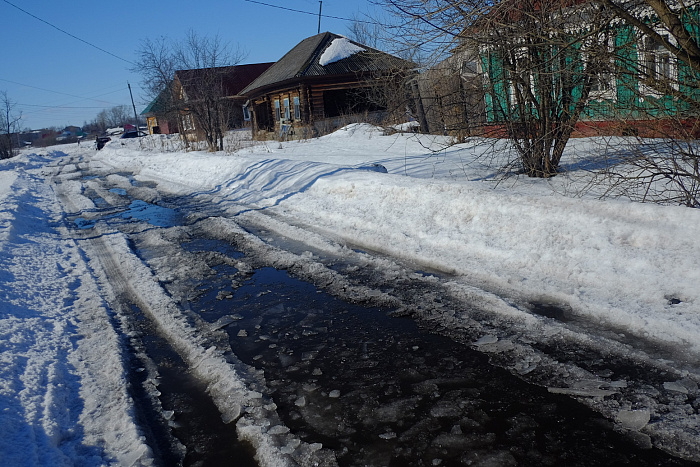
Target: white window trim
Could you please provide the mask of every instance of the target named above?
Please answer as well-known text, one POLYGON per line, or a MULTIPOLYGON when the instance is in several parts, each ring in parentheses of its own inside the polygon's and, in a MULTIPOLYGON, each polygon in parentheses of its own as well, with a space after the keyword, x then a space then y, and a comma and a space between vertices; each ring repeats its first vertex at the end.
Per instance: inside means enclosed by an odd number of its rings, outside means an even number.
POLYGON ((284 98, 283 101, 284 113, 284 117, 285 121, 290 121, 291 118, 290 113, 290 102, 289 98, 284 98))
MULTIPOLYGON (((508 78, 510 83, 509 89, 510 109, 514 109, 517 105, 516 87, 518 86, 512 76, 508 78)), ((527 81, 529 84, 529 91, 534 95, 536 95, 534 74, 532 72, 528 72, 527 81)), ((515 51, 516 57, 516 61, 528 58, 528 49, 524 47, 518 49, 515 51)), ((528 97, 523 86, 521 92, 524 96, 527 106, 528 97)), ((525 71, 519 70, 519 66, 516 62, 516 72, 522 76, 525 71)))
POLYGON ((616 39, 614 35, 609 35, 606 37, 599 37, 599 40, 605 40, 607 51, 610 57, 610 61, 609 66, 613 71, 609 73, 603 73, 598 75, 598 79, 605 85, 605 89, 597 90, 591 90, 589 94, 589 100, 598 101, 608 100, 613 101, 617 101, 617 81, 615 71, 615 41, 616 39))
MULTIPOLYGON (((659 49, 650 52, 644 42, 649 36, 642 36, 638 44, 638 58, 639 68, 642 72, 647 73, 646 67, 648 54, 653 53, 655 57, 655 70, 653 71, 658 77, 659 73, 659 62, 658 58, 662 55, 669 57, 669 75, 663 78, 669 80, 669 85, 674 89, 678 90, 678 60, 672 53, 662 46, 659 54, 659 49)), ((663 93, 653 87, 646 85, 640 80, 639 84, 640 100, 643 101, 645 97, 650 97, 659 98, 663 97, 663 93)), ((660 29, 655 29, 656 32, 663 36, 667 36, 670 42, 675 45, 675 39, 667 31, 660 29)))
POLYGON ((183 115, 183 125, 185 130, 188 131, 195 130, 194 124, 190 113, 183 115))
POLYGON ((294 96, 293 98, 294 112, 294 118, 295 120, 299 120, 301 119, 301 115, 300 100, 299 96, 294 96))

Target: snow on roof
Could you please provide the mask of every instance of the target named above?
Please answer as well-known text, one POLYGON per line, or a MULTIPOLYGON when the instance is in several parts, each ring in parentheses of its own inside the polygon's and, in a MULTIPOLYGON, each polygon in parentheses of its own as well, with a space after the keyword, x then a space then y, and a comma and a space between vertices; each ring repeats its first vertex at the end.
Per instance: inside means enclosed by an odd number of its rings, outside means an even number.
POLYGON ((319 64, 322 66, 339 61, 345 58, 347 58, 354 54, 364 51, 365 49, 352 43, 344 37, 334 39, 319 58, 319 64))

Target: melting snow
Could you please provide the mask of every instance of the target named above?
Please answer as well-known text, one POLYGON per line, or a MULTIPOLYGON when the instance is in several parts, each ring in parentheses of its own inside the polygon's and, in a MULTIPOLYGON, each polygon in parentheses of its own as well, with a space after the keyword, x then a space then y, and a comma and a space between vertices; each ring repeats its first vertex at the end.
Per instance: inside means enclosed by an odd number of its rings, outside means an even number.
POLYGON ((346 38, 343 37, 334 39, 321 55, 319 59, 319 65, 324 66, 336 62, 349 57, 357 53, 364 51, 365 49, 352 43, 346 38))
MULTIPOLYGON (((157 183, 159 191, 190 196, 209 191, 226 213, 269 223, 270 229, 283 229, 287 237, 328 249, 337 248, 309 233, 247 210, 261 208, 279 218, 301 219, 338 240, 454 274, 453 283, 478 294, 475 286, 516 298, 566 304, 573 314, 618 330, 628 336, 656 341, 693 360, 700 351, 700 210, 559 195, 577 187, 577 181, 564 175, 549 181, 514 179, 508 189, 491 183, 495 171, 479 162, 487 147, 474 143, 455 146, 448 152, 425 150, 440 139, 413 135, 384 136, 377 128, 356 124, 316 140, 252 147, 238 152, 236 156, 198 152, 162 152, 158 137, 110 143, 100 152, 70 144, 59 149, 116 172, 133 172, 137 180, 157 183), (388 173, 355 169, 381 163, 388 173)), ((151 454, 133 418, 134 408, 124 386, 124 370, 120 345, 96 278, 82 249, 65 233, 50 177, 58 179, 78 212, 87 218, 96 205, 82 194, 82 181, 69 179, 69 167, 51 168, 65 153, 43 156, 27 153, 0 164, 0 350, 0 451, 10 463, 30 453, 39 462, 89 465, 146 463, 151 454)), ((195 334, 174 320, 167 330, 202 363, 199 371, 218 376, 217 393, 222 398, 241 382, 228 380, 230 371, 223 357, 200 350, 195 334)), ((550 387, 549 391, 595 399, 620 392, 618 386, 591 380, 567 387, 550 387)), ((335 39, 320 59, 323 65, 362 51, 345 39, 335 39)), ((156 280, 140 271, 144 263, 128 260, 138 287, 168 302, 156 280)), ((642 429, 649 420, 645 407, 617 411, 617 422, 631 430, 642 429)), ((697 393, 697 384, 689 380, 667 381, 662 387, 676 398, 697 393)), ((592 154, 596 139, 573 140, 563 162, 575 166, 574 153, 592 154)), ((239 432, 259 444, 267 443, 256 420, 240 419, 239 432)), ((473 344, 483 349, 502 350, 513 342, 487 334, 473 344)), ((532 324, 538 318, 510 306, 501 312, 532 324)), ((125 239, 105 239, 127 259, 131 253, 125 239)), ((522 360, 518 371, 526 374, 542 364, 535 357, 522 360)), ((236 419, 243 401, 235 401, 227 419, 236 419)), ((311 452, 323 448, 315 444, 306 447, 311 452)))

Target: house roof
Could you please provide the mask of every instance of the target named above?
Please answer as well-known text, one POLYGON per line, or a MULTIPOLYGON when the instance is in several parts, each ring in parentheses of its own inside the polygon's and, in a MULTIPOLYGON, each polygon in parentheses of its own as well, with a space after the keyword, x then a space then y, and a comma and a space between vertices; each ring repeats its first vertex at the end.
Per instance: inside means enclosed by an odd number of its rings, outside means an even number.
POLYGON ((168 87, 159 93, 157 97, 151 101, 141 113, 141 115, 153 115, 158 114, 164 112, 167 108, 168 100, 168 94, 170 91, 170 84, 168 87))
POLYGON ((247 96, 258 93, 264 89, 279 84, 309 77, 316 77, 359 73, 365 72, 412 68, 416 65, 411 62, 347 39, 350 43, 365 50, 355 53, 344 58, 330 62, 323 66, 318 62, 321 56, 334 40, 344 37, 327 31, 320 34, 304 39, 251 83, 240 92, 247 96))
POLYGON ((212 78, 212 72, 214 72, 220 77, 223 88, 223 95, 227 97, 231 97, 239 95, 240 91, 273 65, 272 61, 265 63, 261 63, 220 67, 201 69, 177 70, 175 74, 178 79, 184 88, 188 96, 192 98, 196 97, 197 84, 212 78))

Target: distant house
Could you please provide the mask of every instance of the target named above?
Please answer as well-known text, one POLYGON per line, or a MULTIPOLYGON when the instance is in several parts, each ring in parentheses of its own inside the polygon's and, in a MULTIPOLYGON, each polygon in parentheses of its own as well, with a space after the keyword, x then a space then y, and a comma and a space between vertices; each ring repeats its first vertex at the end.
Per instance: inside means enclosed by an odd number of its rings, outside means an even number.
POLYGON ((373 90, 394 77, 415 67, 413 63, 355 42, 336 34, 325 32, 303 40, 239 93, 247 99, 244 110, 245 119, 250 119, 253 135, 256 139, 309 137, 331 130, 342 122, 339 117, 353 114, 363 114, 380 113, 386 110, 386 103, 373 90))
POLYGON ((240 91, 258 77, 273 64, 271 63, 250 64, 202 69, 180 70, 176 71, 173 84, 174 99, 178 110, 179 126, 180 133, 189 141, 199 141, 204 139, 214 126, 220 130, 239 128, 243 126, 245 122, 243 111, 244 98, 240 95, 240 91))
POLYGON ((74 126, 69 126, 64 128, 60 135, 56 137, 56 141, 75 141, 79 137, 87 135, 80 127, 74 126))
POLYGON ((179 132, 177 114, 173 105, 171 87, 165 89, 152 101, 148 105, 141 113, 146 119, 149 134, 173 134, 179 132))

